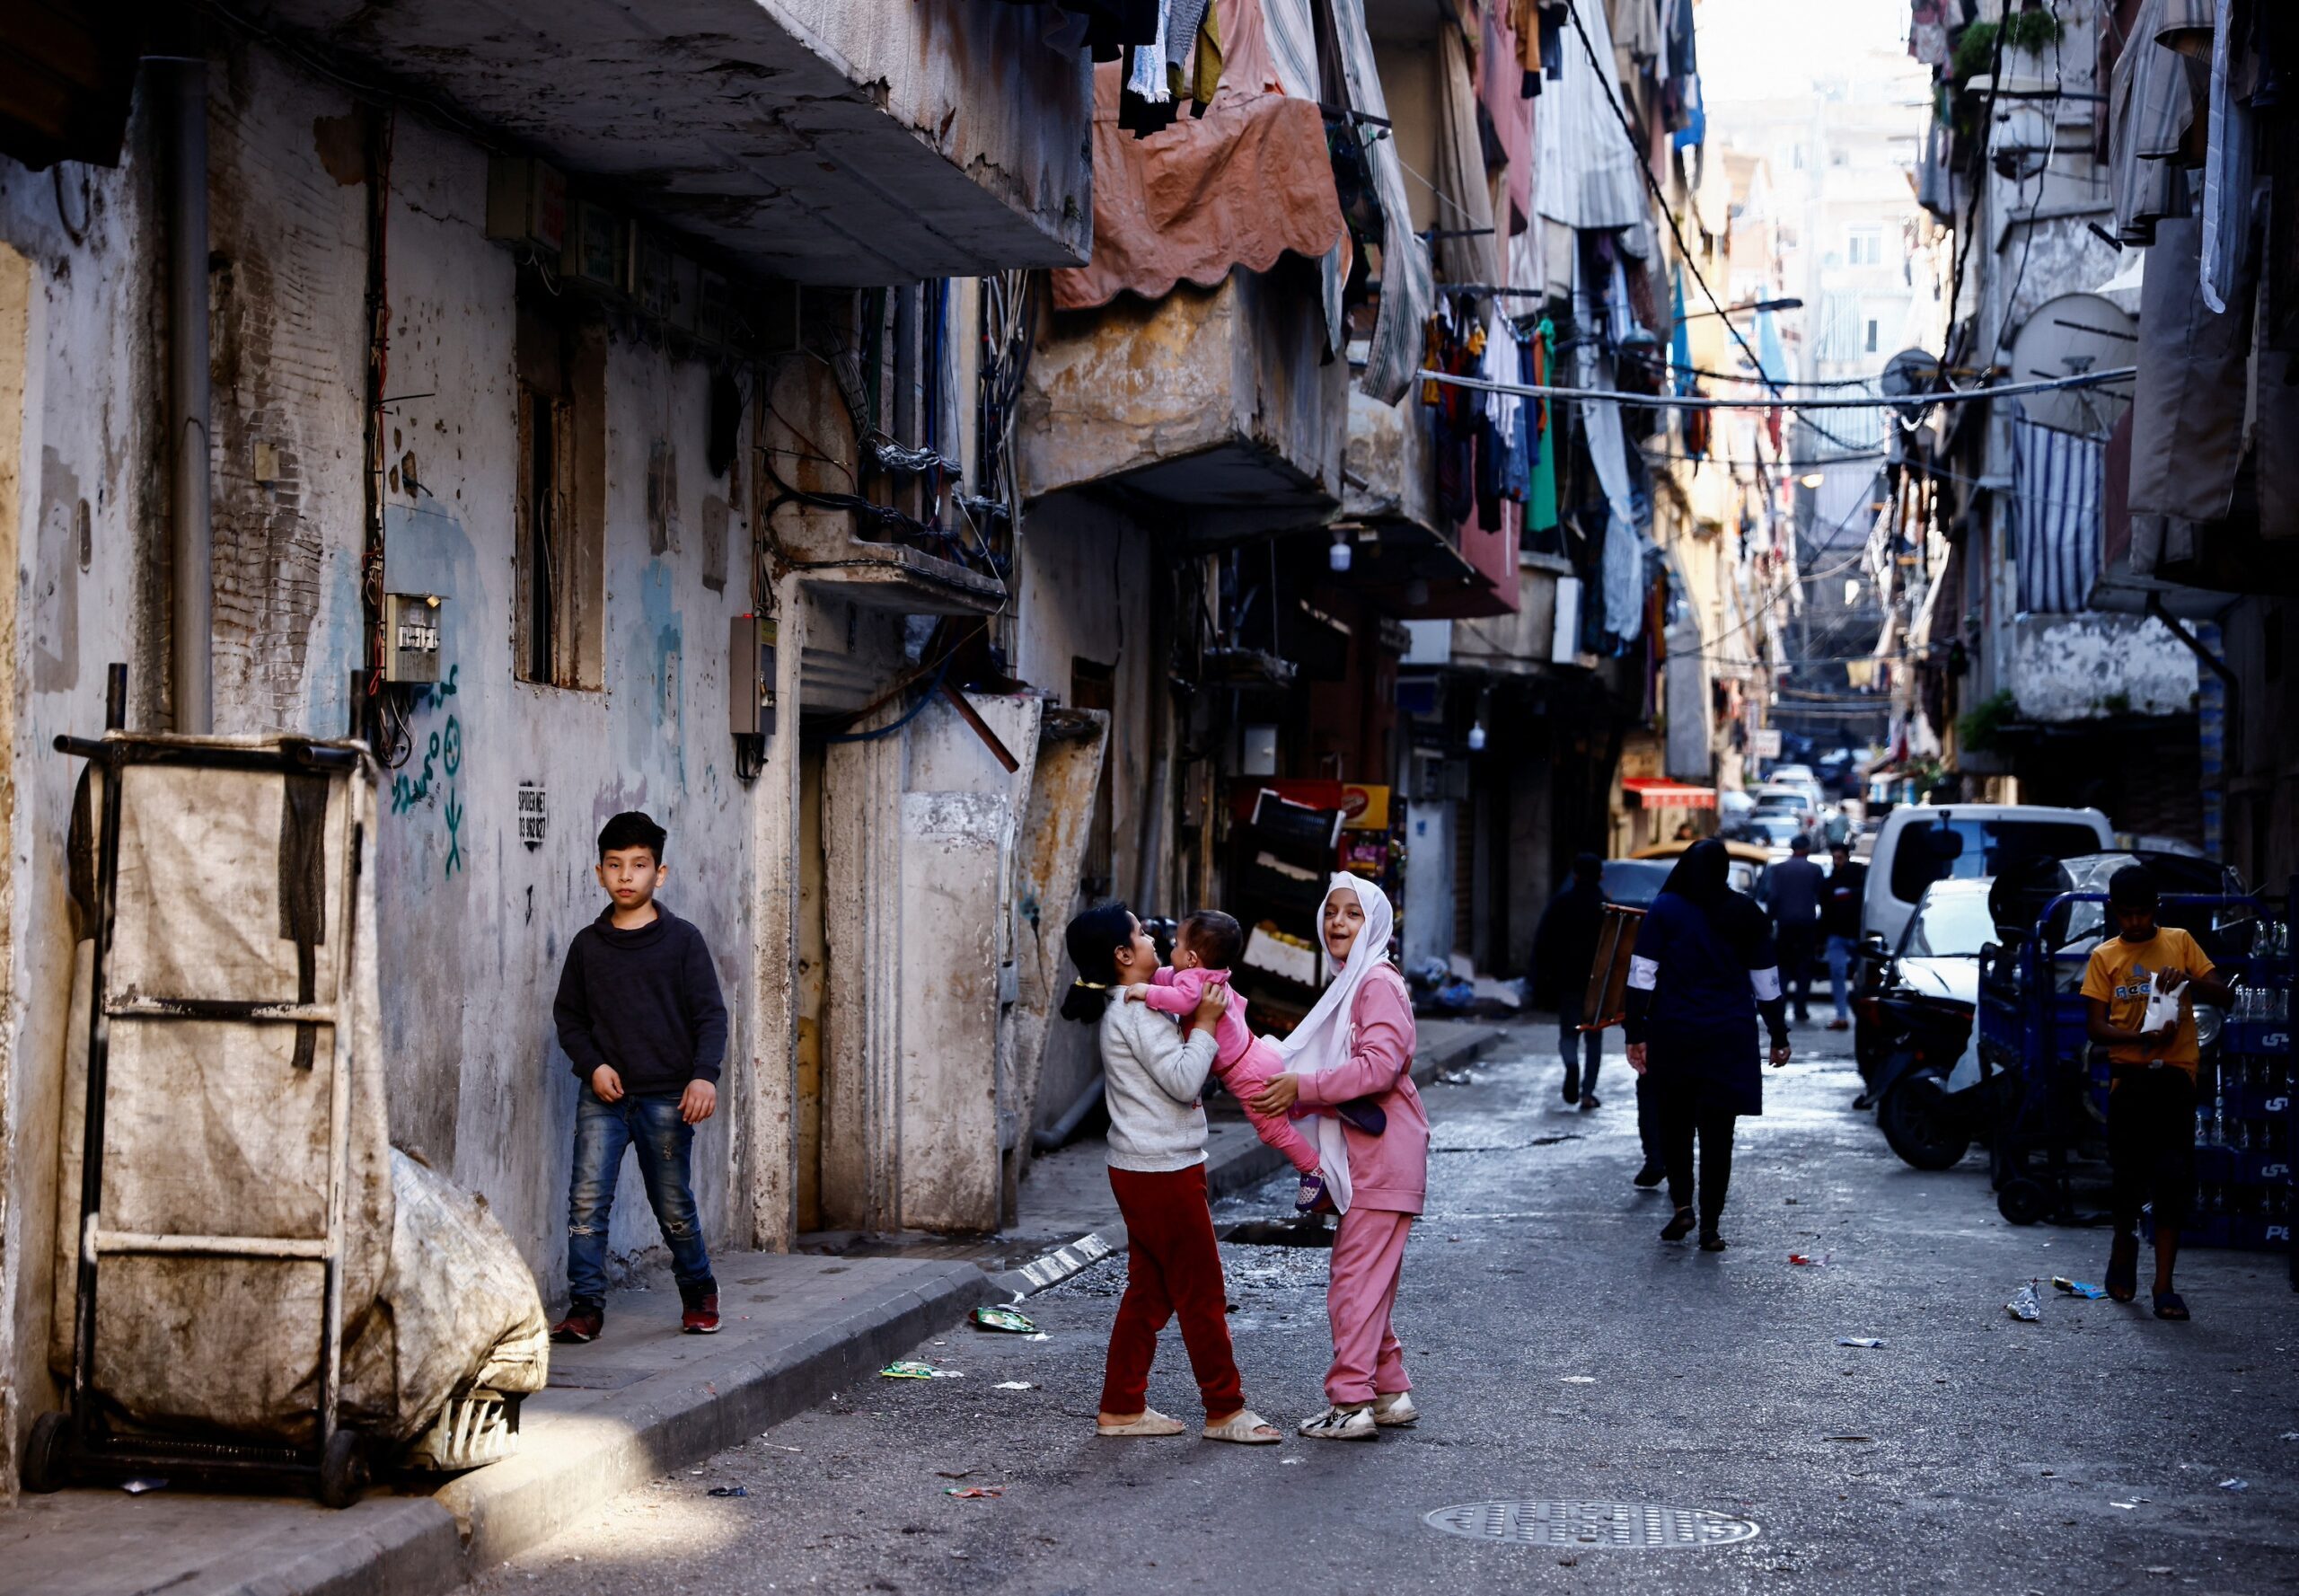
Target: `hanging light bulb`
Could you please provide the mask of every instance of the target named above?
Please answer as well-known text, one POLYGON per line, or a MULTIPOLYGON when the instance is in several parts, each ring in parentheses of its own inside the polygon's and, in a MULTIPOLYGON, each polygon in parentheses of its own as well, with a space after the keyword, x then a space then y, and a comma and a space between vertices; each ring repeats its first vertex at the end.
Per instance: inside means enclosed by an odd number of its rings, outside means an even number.
POLYGON ((1481 719, 1473 724, 1467 734, 1467 746, 1473 752, 1482 752, 1486 745, 1487 734, 1481 719))
POLYGON ((1808 489, 1816 489, 1823 486, 1827 479, 1823 472, 1816 471, 1803 475, 1800 479, 1801 485, 1808 489))
POLYGON ((1336 529, 1328 553, 1330 569, 1336 574, 1348 572, 1352 568, 1353 554, 1345 532, 1336 529))

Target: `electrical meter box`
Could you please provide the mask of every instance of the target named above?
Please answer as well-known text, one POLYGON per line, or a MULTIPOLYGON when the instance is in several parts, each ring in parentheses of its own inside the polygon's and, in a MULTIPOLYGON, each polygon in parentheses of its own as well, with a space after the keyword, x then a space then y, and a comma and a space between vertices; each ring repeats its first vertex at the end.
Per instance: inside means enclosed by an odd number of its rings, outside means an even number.
POLYGON ((383 619, 386 639, 384 680, 399 683, 436 683, 440 680, 440 607, 443 600, 436 595, 392 594, 384 596, 383 619))
POLYGON ((778 623, 771 618, 747 614, 731 618, 729 683, 731 731, 736 736, 764 738, 772 735, 776 727, 776 700, 778 623))

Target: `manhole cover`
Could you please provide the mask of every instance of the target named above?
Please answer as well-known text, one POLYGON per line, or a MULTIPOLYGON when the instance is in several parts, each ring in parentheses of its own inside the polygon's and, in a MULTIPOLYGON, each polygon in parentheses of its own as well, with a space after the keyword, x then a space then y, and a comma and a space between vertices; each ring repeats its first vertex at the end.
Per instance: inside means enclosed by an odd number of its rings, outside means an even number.
POLYGON ((1727 1545, 1753 1539, 1759 1532, 1756 1523, 1713 1511, 1669 1506, 1577 1501, 1489 1501, 1444 1507, 1425 1514, 1423 1521, 1431 1528, 1462 1537, 1555 1548, 1689 1549, 1727 1545))

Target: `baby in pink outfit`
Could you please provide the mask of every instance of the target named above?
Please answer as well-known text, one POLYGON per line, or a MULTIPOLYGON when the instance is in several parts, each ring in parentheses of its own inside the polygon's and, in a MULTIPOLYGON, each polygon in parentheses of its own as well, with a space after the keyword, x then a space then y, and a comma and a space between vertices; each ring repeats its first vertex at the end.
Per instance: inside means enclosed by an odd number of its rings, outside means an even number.
MULTIPOLYGON (((1242 1107, 1262 1141, 1282 1152, 1302 1177, 1296 1207, 1304 1213, 1316 1209, 1326 1196, 1317 1150, 1285 1114, 1264 1114, 1252 1107, 1252 1099, 1286 1066, 1273 1044, 1253 1034, 1246 1018, 1246 999, 1234 994, 1215 1027, 1217 1052, 1212 1072, 1242 1107)), ((1172 966, 1158 968, 1149 985, 1128 988, 1127 1000, 1143 1001, 1159 1012, 1182 1017, 1194 1012, 1208 984, 1226 983, 1243 947, 1243 930, 1234 917, 1216 911, 1198 911, 1184 919, 1176 930, 1172 966)), ((1385 1115, 1370 1103, 1352 1102, 1328 1110, 1369 1134, 1380 1134, 1385 1115)))

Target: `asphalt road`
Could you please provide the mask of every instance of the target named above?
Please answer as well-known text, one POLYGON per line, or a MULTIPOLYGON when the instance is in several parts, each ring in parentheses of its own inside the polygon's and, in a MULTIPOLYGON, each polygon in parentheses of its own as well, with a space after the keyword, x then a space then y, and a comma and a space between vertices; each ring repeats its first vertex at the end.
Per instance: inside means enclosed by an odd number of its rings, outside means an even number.
MULTIPOLYGON (((1282 1447, 1248 1449, 1183 1439, 1105 1442, 1091 1433, 1105 1339, 1123 1273, 1118 1258, 1025 1304, 1046 1341, 957 1330, 918 1351, 959 1378, 873 1381, 696 1468, 630 1495, 593 1529, 563 1537, 482 1579, 474 1592, 1038 1592, 1658 1591, 2087 1592, 2131 1589, 2299 1590, 2299 1306, 2278 1256, 2195 1253, 2180 1274, 2196 1321, 2184 1327, 2052 1292, 2051 1275, 2101 1278, 2105 1231, 2012 1228, 1997 1218, 1978 1154, 1946 1176, 1909 1170, 1848 1105, 1857 1087, 1842 1039, 1800 1027, 1798 1061, 1767 1078, 1767 1114, 1742 1123, 1724 1255, 1657 1241, 1665 1199, 1634 1191, 1634 1094, 1614 1045, 1604 1107, 1582 1116, 1558 1101, 1551 1030, 1528 1028, 1464 1084, 1432 1087, 1431 1209, 1413 1240, 1396 1318, 1425 1418, 1370 1445, 1310 1442, 1290 1432, 1321 1404, 1324 1253, 1260 1246, 1224 1247, 1247 1400, 1289 1432, 1282 1447), (1745 1542, 1670 1551, 1496 1544, 1432 1530, 1423 1515, 1455 1503, 1559 1498, 1711 1510, 1757 1527, 1745 1542), (2004 1305, 2031 1277, 2045 1296, 2041 1323, 2015 1323, 2004 1305)), ((1152 1404, 1195 1422, 1194 1388, 1169 1329, 1150 1390, 1152 1404)), ((1275 1186, 1220 1217, 1278 1212, 1275 1186)))

